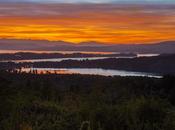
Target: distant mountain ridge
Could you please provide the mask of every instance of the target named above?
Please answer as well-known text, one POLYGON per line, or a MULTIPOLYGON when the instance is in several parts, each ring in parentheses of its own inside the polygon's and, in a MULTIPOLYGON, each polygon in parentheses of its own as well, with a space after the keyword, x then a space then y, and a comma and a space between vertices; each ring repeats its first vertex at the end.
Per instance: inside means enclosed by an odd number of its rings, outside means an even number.
POLYGON ((55 41, 35 40, 23 40, 5 39, 0 39, 0 50, 32 50, 59 51, 95 51, 114 52, 119 52, 124 53, 128 52, 133 53, 133 52, 144 53, 175 53, 175 41, 167 41, 158 43, 148 44, 118 44, 104 43, 100 43, 91 41, 87 42, 83 42, 79 44, 72 43, 70 42, 59 41, 55 41))

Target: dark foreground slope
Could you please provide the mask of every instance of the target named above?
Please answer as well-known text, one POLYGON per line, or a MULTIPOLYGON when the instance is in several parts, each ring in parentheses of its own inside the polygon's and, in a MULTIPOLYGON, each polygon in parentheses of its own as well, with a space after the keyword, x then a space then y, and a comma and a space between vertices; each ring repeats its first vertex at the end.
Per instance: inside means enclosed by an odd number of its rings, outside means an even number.
POLYGON ((174 97, 175 89, 175 77, 167 76, 162 79, 147 78, 139 77, 108 77, 83 75, 44 75, 22 74, 12 74, 4 72, 0 72, 0 129, 3 130, 175 130, 175 95, 174 97))

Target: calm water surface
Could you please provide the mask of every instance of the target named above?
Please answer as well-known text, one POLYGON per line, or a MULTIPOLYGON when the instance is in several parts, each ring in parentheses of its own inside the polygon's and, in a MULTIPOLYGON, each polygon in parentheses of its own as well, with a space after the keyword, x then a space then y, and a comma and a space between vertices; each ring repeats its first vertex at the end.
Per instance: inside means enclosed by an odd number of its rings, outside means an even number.
POLYGON ((76 58, 57 58, 43 59, 38 59, 24 60, 9 60, 4 62, 9 62, 9 61, 17 63, 30 62, 60 62, 64 60, 75 60, 79 61, 86 60, 96 60, 101 59, 116 58, 135 58, 131 56, 119 56, 117 57, 90 57, 76 58))
MULTIPOLYGON (((86 60, 96 60, 100 59, 115 58, 129 58, 144 57, 148 57, 157 56, 160 54, 139 54, 139 53, 135 56, 125 56, 109 57, 90 57, 74 58, 57 58, 43 59, 39 59, 23 60, 14 60, 0 61, 3 62, 14 62, 18 63, 29 62, 60 62, 64 60, 79 60, 77 61, 86 60)), ((69 54, 77 53, 86 54, 122 54, 119 52, 95 52, 79 51, 31 51, 25 50, 27 51, 15 50, 0 50, 0 54, 5 53, 11 53, 11 54, 19 52, 23 52, 38 53, 54 53, 69 54)))
POLYGON ((138 72, 127 71, 117 70, 111 70, 95 68, 22 68, 22 70, 20 71, 28 73, 33 71, 37 71, 38 74, 44 73, 48 73, 63 74, 87 74, 94 75, 111 76, 143 76, 150 77, 161 78, 161 76, 159 75, 154 74, 150 73, 138 72))
POLYGON ((37 54, 46 53, 50 53, 48 54, 53 53, 69 54, 77 53, 88 54, 121 54, 118 52, 100 52, 96 51, 98 52, 94 51, 96 52, 92 51, 39 51, 25 50, 0 50, 0 54, 5 53, 10 53, 10 54, 22 52, 27 53, 39 53, 37 54))

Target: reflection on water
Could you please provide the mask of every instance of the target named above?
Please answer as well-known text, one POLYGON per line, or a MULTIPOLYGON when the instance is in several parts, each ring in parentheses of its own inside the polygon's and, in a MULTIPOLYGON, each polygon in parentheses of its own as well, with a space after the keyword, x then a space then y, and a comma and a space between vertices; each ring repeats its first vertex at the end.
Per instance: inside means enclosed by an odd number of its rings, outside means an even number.
POLYGON ((137 54, 137 57, 148 57, 159 56, 161 54, 137 54))
MULTIPOLYGON (((60 62, 64 60, 75 60, 79 61, 86 60, 97 60, 101 59, 116 58, 129 58, 144 57, 150 57, 157 56, 160 54, 137 54, 137 56, 124 56, 110 57, 89 57, 75 58, 57 58, 43 59, 38 59, 24 60, 11 60, 9 61, 17 63, 30 62, 60 62)), ((10 62, 8 61, 10 60, 6 61, 4 62, 10 62)))
MULTIPOLYGON (((38 59, 24 60, 10 60, 12 63, 13 62, 17 63, 30 62, 60 62, 64 60, 75 60, 79 61, 86 60, 97 60, 101 59, 116 58, 135 58, 131 56, 119 56, 117 57, 90 57, 76 58, 57 58, 43 59, 38 59)), ((8 62, 10 61, 9 60, 7 61, 2 61, 4 62, 8 62)))
POLYGON ((105 52, 91 51, 42 51, 38 50, 40 51, 25 50, 0 50, 0 54, 5 53, 10 53, 10 54, 22 52, 25 53, 38 53, 36 54, 46 53, 51 54, 49 53, 54 53, 69 54, 77 53, 86 54, 121 54, 117 52, 105 52))
MULTIPOLYGON (((76 60, 80 61, 85 60, 96 60, 100 59, 115 58, 128 58, 145 57, 149 57, 158 56, 161 54, 139 54, 139 53, 134 56, 135 55, 123 55, 122 57, 122 55, 114 57, 108 57, 110 56, 106 57, 108 56, 100 57, 89 57, 73 58, 58 58, 42 59, 37 59, 21 60, 4 60, 0 61, 1 62, 13 62, 17 63, 30 62, 60 62, 64 60, 76 60)), ((31 51, 25 50, 27 51, 15 50, 0 50, 0 54, 5 53, 11 53, 11 54, 19 52, 23 52, 38 53, 52 53, 69 54, 79 53, 84 54, 101 54, 105 55, 112 54, 122 54, 122 53, 116 52, 96 52, 80 51, 31 51)), ((123 53, 124 54, 130 54, 128 53, 123 53)))
MULTIPOLYGON (((21 60, 6 60, 0 61, 1 62, 14 62, 18 63, 29 62, 60 62, 64 60, 79 60, 77 61, 86 60, 96 60, 100 59, 115 58, 130 58, 143 57, 147 57, 158 56, 161 54, 138 54, 140 53, 136 54, 136 56, 132 55, 126 55, 128 56, 124 55, 122 57, 122 55, 114 57, 108 57, 110 56, 106 57, 108 56, 100 57, 89 57, 73 58, 58 58, 42 59, 37 59, 21 60)), ((46 53, 52 53, 69 54, 79 53, 84 54, 100 54, 98 55, 102 54, 104 55, 113 54, 123 54, 119 52, 98 52, 82 51, 35 51, 25 50, 27 51, 21 50, 0 50, 0 54, 7 53, 13 54, 14 53, 22 52, 39 53, 39 54, 46 53)), ((130 54, 128 53, 122 53, 125 54, 130 54)))
MULTIPOLYGON (((25 50, 0 50, 0 54, 7 53, 11 54, 16 53, 22 52, 25 53, 35 53, 39 54, 46 53, 50 54, 53 53, 70 54, 78 53, 85 54, 122 54, 119 52, 105 52, 91 51, 39 51, 25 50)), ((157 56, 160 54, 155 54, 145 53, 141 54, 139 53, 138 52, 137 57, 146 57, 157 56)), ((127 55, 127 52, 126 53, 127 55)))
POLYGON ((111 76, 143 76, 150 77, 161 78, 162 76, 149 73, 139 72, 124 71, 120 70, 110 70, 95 68, 23 68, 22 67, 21 72, 25 72, 27 73, 32 72, 30 73, 44 74, 48 74, 46 73, 51 74, 87 74, 94 75, 111 76))

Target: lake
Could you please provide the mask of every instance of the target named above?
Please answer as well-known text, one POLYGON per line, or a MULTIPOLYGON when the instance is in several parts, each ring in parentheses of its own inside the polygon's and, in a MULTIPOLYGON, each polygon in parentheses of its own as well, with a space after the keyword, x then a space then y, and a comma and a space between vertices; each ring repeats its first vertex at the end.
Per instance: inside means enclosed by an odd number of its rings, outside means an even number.
POLYGON ((13 53, 17 53, 21 52, 26 53, 39 53, 37 54, 48 53, 49 54, 54 53, 69 54, 77 53, 86 54, 121 54, 118 52, 105 52, 91 51, 44 51, 38 50, 40 51, 28 50, 0 50, 0 54, 7 53, 12 54, 13 53))
MULTIPOLYGON (((49 54, 53 53, 68 54, 80 53, 83 54, 92 54, 97 55, 97 54, 101 55, 101 54, 105 56, 84 57, 78 58, 74 57, 73 59, 73 57, 65 58, 57 58, 41 59, 30 59, 24 60, 26 59, 20 60, 4 60, 0 62, 13 62, 17 63, 30 62, 60 62, 64 60, 76 60, 80 61, 85 60, 96 60, 100 59, 115 58, 131 58, 142 57, 146 57, 159 56, 159 54, 142 54, 138 53, 134 55, 129 55, 129 52, 128 55, 123 55, 119 52, 95 52, 79 51, 32 51, 28 50, 30 51, 13 50, 0 50, 0 54, 6 53, 10 53, 13 54, 21 52, 27 53, 31 52, 29 53, 51 53, 49 54), (104 55, 109 55, 112 54, 119 54, 119 56, 115 56, 115 57, 113 56, 109 57, 111 56, 106 56, 104 55)), ((128 53, 123 53, 126 54, 128 53)))
POLYGON ((116 58, 135 58, 131 56, 119 56, 117 57, 89 57, 75 58, 57 58, 43 59, 38 59, 24 60, 12 60, 2 61, 5 62, 10 62, 8 61, 17 63, 30 62, 60 62, 64 60, 75 60, 79 61, 86 60, 97 60, 101 59, 116 58))
POLYGON ((111 76, 141 76, 150 77, 161 78, 162 76, 150 73, 140 72, 136 72, 120 70, 101 69, 99 68, 22 68, 21 71, 24 72, 28 73, 31 72, 37 71, 38 74, 44 74, 48 73, 55 74, 85 74, 94 75, 111 76))

